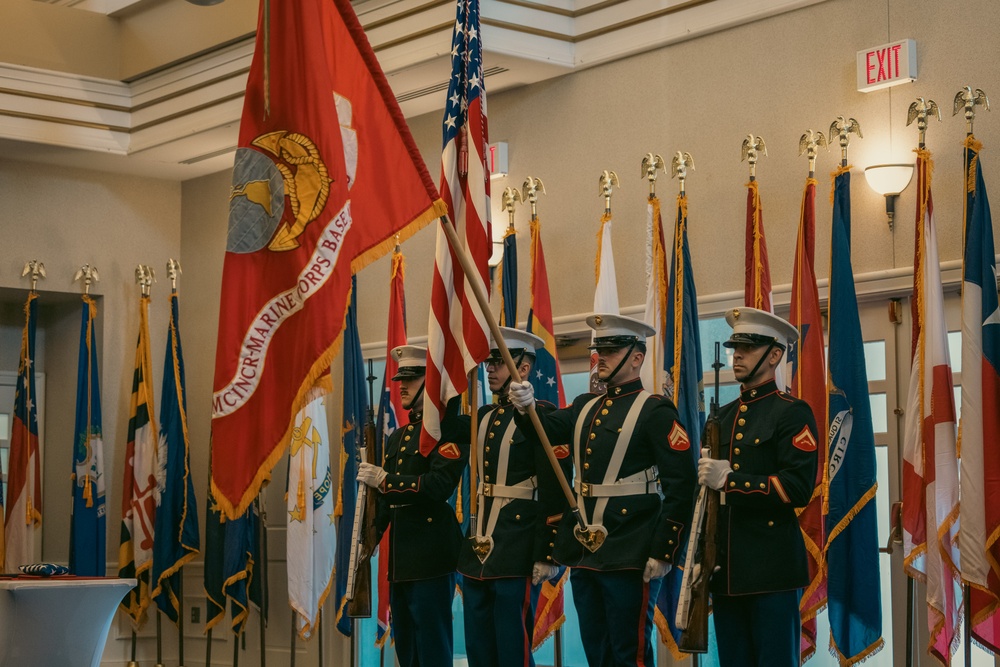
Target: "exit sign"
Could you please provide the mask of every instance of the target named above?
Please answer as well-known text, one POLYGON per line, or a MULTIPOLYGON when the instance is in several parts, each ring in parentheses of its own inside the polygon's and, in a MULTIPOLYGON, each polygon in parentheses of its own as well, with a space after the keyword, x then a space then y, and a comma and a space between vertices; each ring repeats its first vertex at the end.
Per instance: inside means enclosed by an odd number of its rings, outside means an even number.
POLYGON ((857 84, 859 92, 868 92, 917 80, 916 43, 912 38, 856 52, 857 54, 857 84))

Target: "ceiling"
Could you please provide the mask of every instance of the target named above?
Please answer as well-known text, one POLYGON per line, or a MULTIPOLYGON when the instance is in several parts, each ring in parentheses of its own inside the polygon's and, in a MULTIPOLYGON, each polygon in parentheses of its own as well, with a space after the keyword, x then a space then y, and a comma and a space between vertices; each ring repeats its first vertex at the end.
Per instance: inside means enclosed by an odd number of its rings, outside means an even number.
MULTIPOLYGON (((196 7, 180 0, 29 0, 0 0, 20 5, 5 29, 15 37, 34 21, 53 31, 50 51, 35 55, 35 61, 12 51, 0 52, 0 147, 6 157, 183 180, 231 167, 254 40, 257 0, 230 0, 214 7, 196 7), (56 25, 75 37, 83 34, 113 52, 94 65, 94 43, 81 43, 78 55, 65 45, 74 41, 55 34, 56 25), (57 49, 60 60, 54 66, 44 57, 57 49), (116 70, 117 76, 93 76, 94 71, 116 70), (188 40, 171 37, 188 32, 188 40)), ((492 92, 522 86, 822 1, 812 0, 480 0, 486 88, 492 92)), ((450 43, 455 11, 454 0, 364 0, 352 3, 403 111, 409 117, 442 109, 450 70, 450 43)))

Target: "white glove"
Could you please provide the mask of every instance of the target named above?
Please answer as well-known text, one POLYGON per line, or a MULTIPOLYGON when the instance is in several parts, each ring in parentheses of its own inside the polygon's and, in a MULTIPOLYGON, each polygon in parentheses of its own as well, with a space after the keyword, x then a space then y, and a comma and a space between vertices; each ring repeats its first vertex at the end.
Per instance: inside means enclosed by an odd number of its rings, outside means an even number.
MULTIPOLYGON (((702 567, 700 563, 695 563, 692 567, 690 577, 690 582, 697 582, 700 575, 702 567)), ((713 571, 713 574, 721 570, 721 566, 716 565, 713 571)))
POLYGON ((379 489, 384 481, 387 475, 383 468, 369 463, 361 463, 358 468, 357 481, 363 483, 372 488, 379 489))
POLYGON ((709 455, 709 450, 701 449, 702 456, 698 463, 698 482, 702 485, 717 490, 721 490, 725 485, 728 475, 732 472, 732 468, 727 460, 712 459, 709 455))
POLYGON ((532 584, 537 585, 543 582, 551 579, 558 575, 560 567, 543 562, 535 562, 532 569, 532 584))
POLYGON ((520 413, 524 413, 535 403, 533 385, 527 381, 520 382, 511 382, 509 386, 509 396, 513 404, 520 413))
POLYGON ((673 565, 664 561, 653 558, 648 558, 643 574, 643 580, 648 583, 652 580, 664 578, 671 570, 673 565))

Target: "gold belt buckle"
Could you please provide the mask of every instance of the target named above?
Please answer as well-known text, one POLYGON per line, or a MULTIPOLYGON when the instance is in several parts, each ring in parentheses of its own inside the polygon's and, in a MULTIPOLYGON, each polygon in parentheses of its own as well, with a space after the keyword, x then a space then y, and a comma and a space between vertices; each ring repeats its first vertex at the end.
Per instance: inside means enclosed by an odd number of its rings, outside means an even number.
POLYGON ((583 483, 581 484, 580 495, 583 497, 590 497, 591 490, 589 484, 583 483))
POLYGON ((491 483, 483 485, 483 495, 486 497, 493 497, 493 489, 494 485, 491 483))

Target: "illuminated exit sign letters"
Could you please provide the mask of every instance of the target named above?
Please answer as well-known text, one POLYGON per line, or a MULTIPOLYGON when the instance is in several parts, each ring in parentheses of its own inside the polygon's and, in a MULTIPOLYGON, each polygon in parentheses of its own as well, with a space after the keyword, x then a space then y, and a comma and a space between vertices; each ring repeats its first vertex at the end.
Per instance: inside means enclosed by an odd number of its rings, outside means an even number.
POLYGON ((868 92, 917 80, 916 43, 912 38, 856 52, 857 54, 857 84, 859 92, 868 92))

